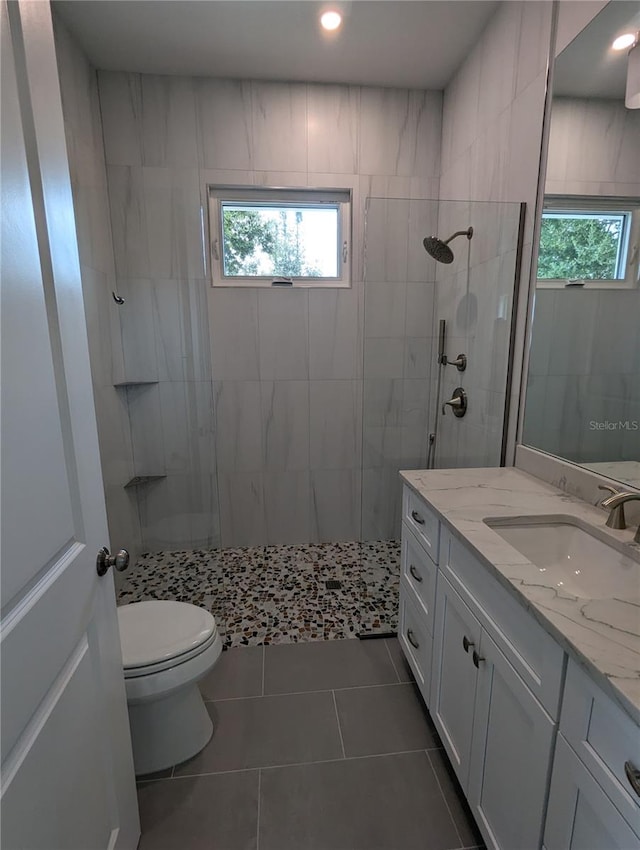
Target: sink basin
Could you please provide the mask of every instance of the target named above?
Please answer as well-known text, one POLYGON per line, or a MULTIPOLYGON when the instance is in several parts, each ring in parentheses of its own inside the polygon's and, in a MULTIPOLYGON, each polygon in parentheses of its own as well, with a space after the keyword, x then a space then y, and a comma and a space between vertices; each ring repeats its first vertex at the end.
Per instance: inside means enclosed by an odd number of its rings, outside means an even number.
POLYGON ((640 564, 604 539, 571 517, 536 517, 485 518, 485 523, 536 566, 540 574, 540 583, 580 598, 597 599, 611 598, 626 599, 637 599, 640 595, 640 564))

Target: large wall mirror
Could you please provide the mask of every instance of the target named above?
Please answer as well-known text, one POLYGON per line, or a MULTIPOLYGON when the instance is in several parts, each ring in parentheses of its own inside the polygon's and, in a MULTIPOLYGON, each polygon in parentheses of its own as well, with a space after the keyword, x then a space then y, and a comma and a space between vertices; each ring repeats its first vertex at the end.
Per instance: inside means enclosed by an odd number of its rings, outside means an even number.
POLYGON ((610 2, 556 58, 543 213, 538 250, 538 263, 522 443, 640 488, 640 107, 640 46, 614 51, 612 42, 623 33, 637 34, 640 29, 640 2, 610 2))

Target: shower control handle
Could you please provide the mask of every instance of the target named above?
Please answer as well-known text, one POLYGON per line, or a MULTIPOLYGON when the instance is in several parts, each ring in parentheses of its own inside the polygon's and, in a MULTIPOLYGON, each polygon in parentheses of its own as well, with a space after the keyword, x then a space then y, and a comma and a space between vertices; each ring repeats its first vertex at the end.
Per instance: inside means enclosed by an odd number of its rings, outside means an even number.
POLYGON ((466 393, 462 387, 457 387, 452 394, 452 398, 444 403, 442 409, 444 415, 446 412, 446 406, 450 406, 452 409, 454 414, 457 418, 461 418, 466 414, 467 408, 467 397, 466 393))
POLYGON ((445 354, 444 361, 444 365, 452 365, 456 367, 459 372, 465 372, 467 365, 467 357, 464 353, 460 353, 455 360, 448 359, 445 354))

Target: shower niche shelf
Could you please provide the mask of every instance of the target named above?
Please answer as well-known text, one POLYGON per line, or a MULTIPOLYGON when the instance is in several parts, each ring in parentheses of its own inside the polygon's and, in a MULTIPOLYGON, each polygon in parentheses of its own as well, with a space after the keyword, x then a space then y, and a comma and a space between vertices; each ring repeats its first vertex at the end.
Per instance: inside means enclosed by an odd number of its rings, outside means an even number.
POLYGON ((126 380, 124 381, 116 382, 112 385, 116 388, 125 388, 138 386, 153 385, 157 384, 159 382, 156 380, 126 380))
POLYGON ((128 489, 133 488, 166 478, 166 474, 159 474, 157 475, 145 475, 135 476, 124 484, 124 489, 128 489))

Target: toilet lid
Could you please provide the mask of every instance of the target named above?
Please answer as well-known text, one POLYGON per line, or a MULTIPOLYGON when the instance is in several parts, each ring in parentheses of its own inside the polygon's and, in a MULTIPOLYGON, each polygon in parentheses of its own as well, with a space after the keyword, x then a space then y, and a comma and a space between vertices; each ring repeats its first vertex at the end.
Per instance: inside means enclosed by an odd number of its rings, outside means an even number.
POLYGON ((144 601, 122 605, 117 609, 124 668, 146 666, 179 656, 196 648, 207 641, 215 631, 216 625, 213 616, 202 608, 191 604, 173 601, 144 601))

